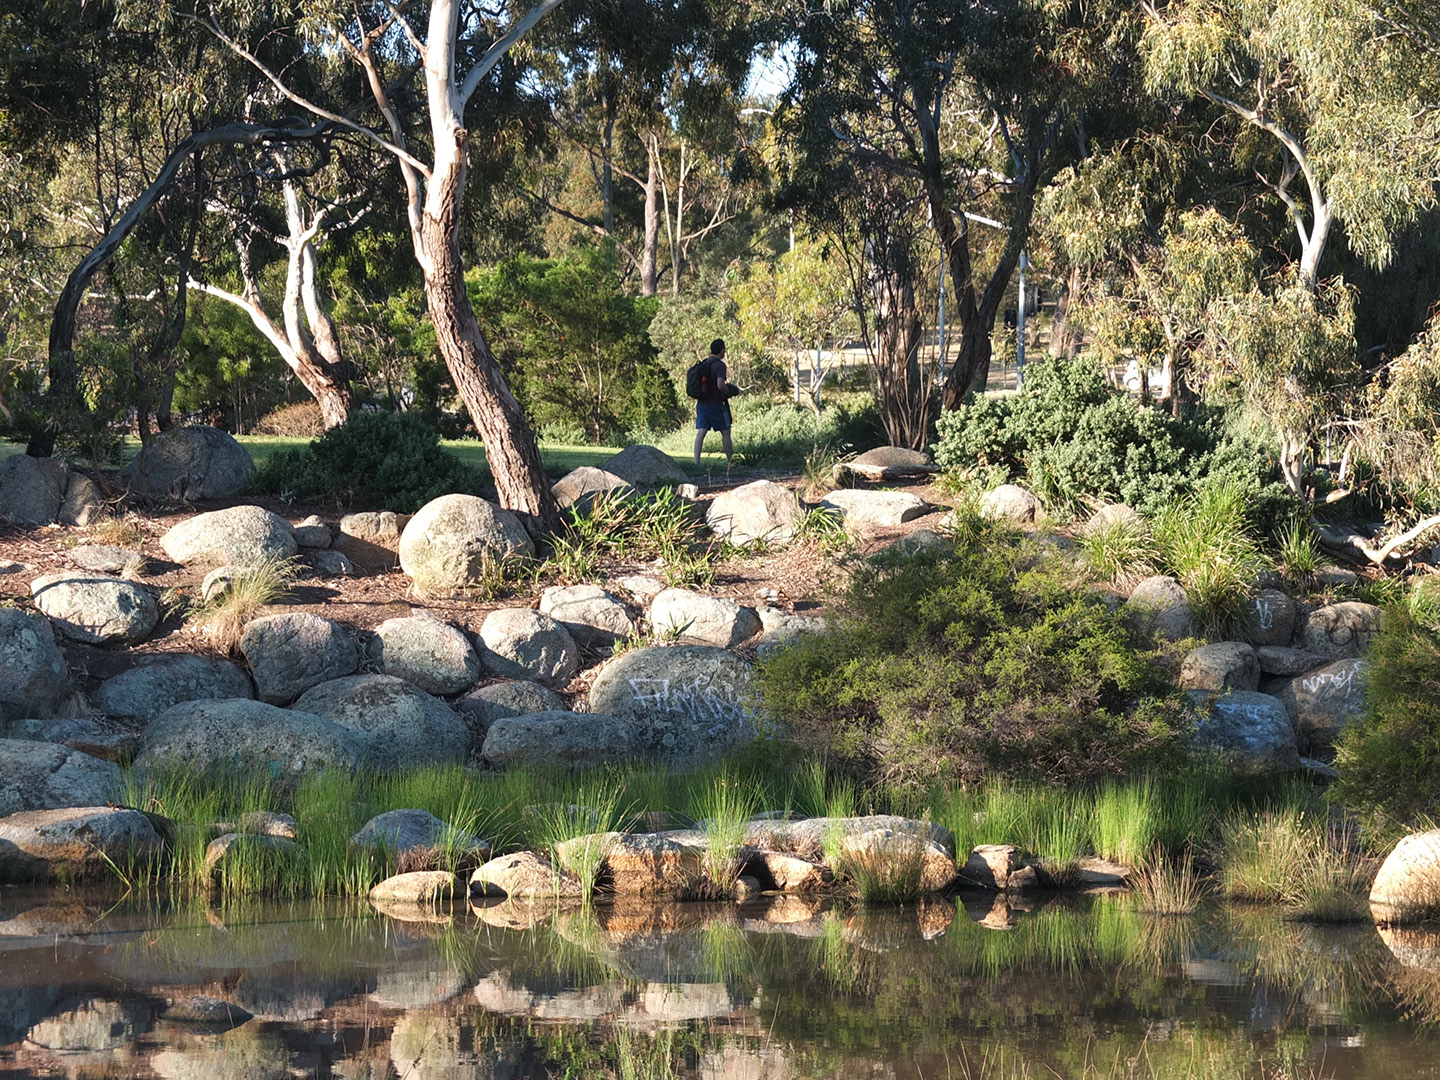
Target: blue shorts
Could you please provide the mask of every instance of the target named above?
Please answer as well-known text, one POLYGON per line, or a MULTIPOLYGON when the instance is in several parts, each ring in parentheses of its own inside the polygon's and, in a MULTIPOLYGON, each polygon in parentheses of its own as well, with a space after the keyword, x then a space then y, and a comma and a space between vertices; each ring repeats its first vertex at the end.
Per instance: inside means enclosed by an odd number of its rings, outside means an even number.
POLYGON ((695 426, 697 430, 710 430, 725 432, 731 430, 731 419, 730 410, 727 402, 712 402, 698 401, 696 405, 696 419, 695 426))

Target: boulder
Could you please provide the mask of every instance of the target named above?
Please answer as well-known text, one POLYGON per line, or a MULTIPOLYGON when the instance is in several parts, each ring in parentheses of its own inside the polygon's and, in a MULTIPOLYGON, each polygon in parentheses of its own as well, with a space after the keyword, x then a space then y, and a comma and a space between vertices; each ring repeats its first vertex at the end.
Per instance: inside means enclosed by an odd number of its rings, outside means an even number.
POLYGON ((135 492, 160 495, 183 500, 229 497, 242 492, 248 484, 255 468, 251 455, 228 433, 210 426, 191 426, 171 429, 156 434, 141 451, 122 471, 122 480, 135 492))
POLYGON ((742 548, 758 542, 777 545, 788 543, 799 529, 804 513, 793 491, 767 480, 758 480, 718 495, 711 501, 707 514, 707 522, 715 534, 742 548))
POLYGON ((642 606, 647 607, 654 598, 667 587, 664 582, 647 575, 630 575, 620 579, 618 583, 623 590, 642 606))
POLYGON ((1148 526, 1140 514, 1126 503, 1112 503, 1098 507, 1081 529, 1083 535, 1092 536, 1097 535, 1113 530, 1123 530, 1130 533, 1148 534, 1148 526))
POLYGON ((540 854, 530 851, 522 851, 492 859, 474 871, 469 882, 470 895, 491 898, 505 897, 520 899, 581 899, 584 894, 581 882, 573 873, 554 866, 540 854))
POLYGON ((294 703, 293 708, 315 713, 338 725, 357 746, 361 764, 368 768, 389 771, 439 764, 463 763, 470 754, 471 736, 463 718, 443 701, 402 680, 387 675, 365 674, 332 680, 308 690, 294 703))
POLYGON ((1019 847, 1009 844, 983 844, 973 848, 959 874, 962 885, 1001 892, 1006 891, 1011 876, 1024 867, 1023 853, 1019 847))
POLYGON ((497 719, 489 725, 481 754, 489 764, 500 766, 519 764, 542 768, 548 765, 582 767, 637 758, 646 752, 642 733, 634 722, 601 714, 572 712, 559 710, 497 719))
POLYGON ((77 568, 94 573, 119 574, 134 559, 141 558, 138 551, 114 545, 100 544, 80 544, 68 552, 69 559, 77 568))
POLYGON ((581 872, 597 850, 602 856, 599 861, 598 874, 608 879, 615 893, 622 896, 676 895, 690 891, 701 881, 707 842, 703 833, 688 831, 681 833, 656 833, 630 834, 611 832, 577 837, 556 846, 556 861, 563 867, 574 872, 581 872))
POLYGON ((232 829, 228 828, 223 831, 229 831, 279 837, 285 839, 294 840, 298 838, 298 824, 295 818, 287 814, 264 811, 251 811, 242 815, 237 827, 232 829))
POLYGON ((136 765, 143 770, 161 768, 202 774, 213 770, 292 782, 309 773, 328 768, 351 769, 361 762, 362 748, 350 732, 317 714, 246 699, 186 701, 166 709, 146 727, 136 765))
POLYGON ((259 884, 262 888, 277 880, 282 866, 300 855, 301 848, 295 841, 285 837, 259 833, 231 832, 217 837, 207 845, 205 853, 205 871, 210 880, 222 879, 229 871, 229 864, 242 858, 246 884, 252 888, 259 884))
POLYGON ((77 572, 63 572, 39 576, 31 584, 31 594, 37 607, 51 619, 53 625, 64 637, 87 644, 97 645, 134 643, 144 639, 153 629, 159 618, 158 603, 146 588, 135 582, 77 572))
POLYGON ((337 533, 332 542, 333 548, 356 566, 368 572, 387 571, 399 565, 398 549, 402 532, 411 518, 407 515, 398 515, 389 511, 348 514, 340 520, 337 533))
POLYGON ((1174 641, 1193 635, 1193 610, 1184 588, 1176 578, 1157 575, 1142 580, 1135 586, 1125 604, 1126 615, 1138 632, 1145 636, 1174 641))
POLYGON ((999 486, 981 496, 978 508, 981 515, 990 519, 1020 525, 1032 523, 1043 516, 1043 509, 1038 498, 1022 486, 1008 483, 999 486))
POLYGON ((835 478, 840 481, 846 474, 852 474, 873 481, 886 481, 907 478, 920 478, 940 470, 925 453, 906 448, 886 446, 872 449, 861 454, 849 461, 837 464, 833 471, 835 478))
POLYGON ((918 874, 921 891, 937 891, 950 883, 956 875, 954 835, 935 823, 891 815, 868 815, 855 817, 813 818, 796 821, 753 820, 747 827, 744 845, 757 852, 780 852, 825 865, 837 872, 861 862, 879 874, 918 874))
POLYGON ((1440 829, 1406 835, 1387 856, 1376 875, 1369 898, 1372 916, 1377 923, 1399 925, 1424 921, 1440 913, 1440 829))
POLYGON ((605 646, 629 637, 637 631, 636 623, 623 603, 611 593, 599 586, 583 584, 546 588, 542 594, 539 607, 540 612, 553 618, 568 630, 578 645, 585 647, 605 646))
POLYGON ((106 511, 106 500, 99 486, 86 475, 76 472, 70 472, 65 495, 57 515, 60 524, 84 527, 99 521, 106 511))
POLYGON ((329 549, 333 541, 333 536, 329 526, 316 515, 310 515, 292 528, 298 547, 310 549, 329 549))
POLYGON ((1274 588, 1266 588, 1259 591, 1250 601, 1247 621, 1248 637, 1254 646, 1288 646, 1292 640, 1297 616, 1297 607, 1293 599, 1282 591, 1274 588))
POLYGON ((652 601, 649 611, 651 630, 658 640, 671 640, 685 644, 705 645, 727 648, 738 646, 761 632, 761 622, 755 611, 731 600, 679 588, 666 588, 652 601))
POLYGON ((463 632, 429 615, 413 615, 382 622, 375 630, 376 637, 371 651, 384 673, 406 680, 428 693, 441 695, 457 693, 473 685, 480 678, 481 666, 476 652, 463 632))
POLYGON ((1286 646, 1261 646, 1255 649, 1260 670, 1263 674, 1273 676, 1294 676, 1324 665, 1324 658, 1308 652, 1286 646))
POLYGON ((65 880, 112 876, 116 867, 140 868, 161 854, 164 844, 147 817, 138 811, 101 805, 23 811, 0 818, 0 882, 25 882, 60 878, 65 880))
POLYGON ((833 872, 822 863, 781 852, 763 851, 751 853, 743 866, 744 874, 756 876, 764 888, 771 888, 786 893, 812 892, 828 887, 833 881, 833 872))
POLYGON ((901 492, 853 489, 839 489, 826 495, 820 505, 832 509, 843 515, 845 527, 853 533, 885 528, 893 528, 928 513, 931 508, 925 500, 915 495, 901 492))
POLYGON ((64 656, 58 646, 50 623, 46 618, 10 607, 0 606, 0 720, 47 716, 68 690, 69 672, 64 656))
POLYGON ((576 507, 582 511, 587 511, 597 499, 609 496, 623 496, 633 494, 635 489, 625 480, 602 469, 589 466, 582 466, 573 470, 552 485, 552 493, 561 509, 576 507))
POLYGON ((434 870, 430 871, 413 871, 388 877, 373 887, 368 894, 371 901, 425 904, 431 905, 450 900, 455 896, 457 889, 456 875, 450 871, 434 870))
POLYGON ((1245 771, 1256 772, 1299 769, 1299 754, 1296 736, 1283 703, 1273 696, 1253 691, 1233 690, 1218 696, 1202 691, 1192 691, 1190 697, 1201 713, 1191 741, 1199 749, 1219 752, 1245 771))
MULTIPOLYGON (((881 827, 842 836, 834 861, 836 868, 853 874, 860 871, 882 883, 917 887, 920 892, 931 893, 946 889, 956 878, 955 856, 938 843, 926 839, 912 830, 881 827)), ((1016 878, 1013 874, 1007 887, 1014 887, 1016 878)))
POLYGON ((1182 662, 1179 684, 1183 689, 1215 691, 1236 690, 1257 690, 1259 682, 1259 668, 1255 650, 1248 644, 1241 642, 1219 642, 1198 647, 1187 654, 1182 662))
POLYGON ((661 450, 649 445, 637 444, 625 448, 600 465, 600 469, 637 488, 653 488, 686 483, 688 477, 675 460, 661 450))
POLYGON ((1380 629, 1382 612, 1378 606, 1352 601, 1346 601, 1325 606, 1310 612, 1304 619, 1297 633, 1296 646, 1331 660, 1360 656, 1380 629))
POLYGON ((424 870, 443 870, 456 874, 480 866, 491 857, 491 844, 447 823, 421 809, 398 809, 375 816, 350 837, 348 847, 353 851, 377 852, 395 872, 410 872, 424 870))
POLYGON ((315 615, 301 612, 260 617, 252 620, 245 628, 238 647, 252 670, 259 700, 278 705, 287 704, 311 688, 354 672, 359 667, 359 654, 350 632, 338 624, 315 615))
POLYGON ((404 527, 398 549, 400 567, 413 579, 418 592, 431 596, 455 595, 482 582, 493 561, 513 554, 534 555, 534 545, 516 515, 474 495, 450 494, 431 501, 419 510, 404 527))
POLYGON ((1363 712, 1367 700, 1363 674, 1366 661, 1357 658, 1336 661, 1294 677, 1274 695, 1285 705, 1300 741, 1302 751, 1311 757, 1328 756, 1343 728, 1363 712))
POLYGON ((750 741, 756 735, 752 702, 752 666, 724 648, 693 646, 654 646, 629 651, 603 665, 591 686, 589 706, 593 711, 636 722, 642 728, 645 750, 680 759, 704 757, 750 741))
POLYGON ((309 549, 306 560, 316 576, 323 578, 350 577, 357 576, 357 569, 348 557, 340 551, 328 549, 309 549))
POLYGON ((130 760, 139 749, 139 736, 134 731, 107 729, 89 718, 33 719, 12 721, 9 728, 9 738, 58 744, 107 761, 122 762, 130 760))
POLYGON ((454 702, 454 706, 468 720, 483 732, 497 719, 565 709, 564 699, 550 689, 528 680, 507 680, 477 688, 454 702))
POLYGON ((803 636, 825 631, 828 624, 824 618, 788 613, 778 608, 764 607, 756 610, 763 631, 757 645, 757 654, 764 656, 775 650, 793 643, 803 636))
POLYGON ((171 528, 159 541, 168 559, 187 565, 250 567, 271 560, 287 558, 296 554, 297 548, 290 524, 277 515, 253 505, 243 505, 197 515, 171 528))
POLYGON ((48 742, 0 739, 0 817, 21 812, 85 806, 103 806, 118 796, 122 780, 121 770, 116 764, 68 747, 48 742))
POLYGON ((186 701, 254 697, 254 691, 248 675, 237 665, 229 661, 188 654, 173 654, 141 657, 137 666, 105 680, 89 696, 89 704, 111 717, 147 721, 175 704, 186 701))
POLYGON ((891 542, 869 557, 873 559, 913 557, 923 552, 942 551, 952 545, 951 541, 927 528, 920 528, 891 542))
POLYGON ((57 521, 69 482, 69 473, 63 462, 55 458, 37 458, 22 454, 15 454, 0 460, 0 520, 24 526, 49 525, 57 521))
POLYGON ((173 1002, 160 1014, 161 1018, 169 1023, 192 1025, 211 1033, 216 1033, 238 1027, 253 1018, 250 1013, 234 1003, 206 995, 195 995, 173 1002))
POLYGON ((564 687, 579 668, 578 648, 568 630, 551 617, 528 608, 503 608, 492 612, 484 618, 479 635, 481 661, 491 672, 504 677, 535 680, 553 687, 564 687))

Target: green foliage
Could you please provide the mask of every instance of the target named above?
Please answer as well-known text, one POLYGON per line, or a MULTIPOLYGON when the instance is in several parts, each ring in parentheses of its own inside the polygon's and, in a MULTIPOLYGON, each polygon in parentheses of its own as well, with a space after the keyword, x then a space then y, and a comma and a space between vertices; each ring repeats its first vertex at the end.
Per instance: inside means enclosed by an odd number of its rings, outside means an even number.
POLYGON ((592 440, 599 442, 632 429, 669 430, 683 415, 674 382, 659 362, 647 334, 657 302, 628 295, 621 287, 613 246, 586 245, 559 260, 539 260, 523 254, 506 260, 490 271, 471 271, 466 281, 476 313, 519 398, 536 425, 568 421, 581 421, 592 440))
POLYGON ((857 568, 838 606, 835 629, 811 636, 761 663, 760 680, 765 707, 806 743, 846 761, 866 777, 916 785, 1002 774, 1069 780, 1118 773, 1164 757, 1180 733, 1177 707, 1151 656, 1135 647, 1120 617, 1094 601, 1061 560, 1050 560, 996 525, 962 516, 953 548, 869 562, 857 568))
POLYGON ((333 498, 344 504, 377 507, 403 513, 413 512, 436 497, 455 492, 478 494, 482 488, 482 476, 439 447, 439 435, 415 415, 360 411, 310 444, 309 449, 278 452, 257 469, 252 484, 255 490, 292 498, 333 498))
POLYGON ((1388 607, 1380 631, 1368 649, 1365 668, 1366 704, 1364 713, 1345 727, 1337 744, 1336 764, 1341 776, 1334 790, 1338 802, 1362 815, 1373 831, 1380 835, 1403 830, 1426 816, 1440 818, 1440 695, 1435 691, 1440 684, 1440 588, 1415 588, 1408 603, 1388 607))
POLYGON ((1080 533, 1078 540, 1086 562, 1098 578, 1121 587, 1132 585, 1154 572, 1158 554, 1149 528, 1142 519, 1118 517, 1099 524, 1093 524, 1080 533))
POLYGON ((1153 533, 1160 564, 1182 582, 1189 597, 1198 627, 1203 635, 1221 637, 1241 631, 1245 605, 1264 563, 1259 545, 1249 525, 1244 497, 1239 489, 1219 480, 1204 484, 1198 491, 1164 508, 1153 520, 1153 533))
POLYGON ((1221 889, 1235 899, 1284 904, 1291 908, 1296 918, 1322 922, 1362 921, 1368 918, 1368 907, 1362 899, 1368 892, 1369 876, 1356 860, 1333 845, 1324 811, 1290 805, 1249 816, 1236 816, 1221 823, 1216 851, 1221 889))
POLYGON ((216 588, 213 594, 185 615, 185 624, 210 636, 215 647, 222 653, 233 653, 238 646, 246 625, 267 605, 277 602, 287 596, 297 572, 296 559, 268 555, 252 566, 236 568, 231 581, 216 588))

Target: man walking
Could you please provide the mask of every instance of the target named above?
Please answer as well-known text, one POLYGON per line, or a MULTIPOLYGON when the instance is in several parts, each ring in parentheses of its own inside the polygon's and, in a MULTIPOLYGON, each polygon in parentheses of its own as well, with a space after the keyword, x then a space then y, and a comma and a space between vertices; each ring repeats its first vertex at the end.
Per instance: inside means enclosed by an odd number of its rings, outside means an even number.
POLYGON ((727 460, 727 471, 733 452, 731 433, 731 413, 728 399, 740 391, 727 382, 728 371, 725 363, 726 347, 723 338, 711 342, 710 355, 705 362, 708 386, 714 388, 696 401, 696 434, 694 448, 694 461, 697 468, 701 465, 701 456, 705 438, 710 429, 721 433, 723 451, 727 460))

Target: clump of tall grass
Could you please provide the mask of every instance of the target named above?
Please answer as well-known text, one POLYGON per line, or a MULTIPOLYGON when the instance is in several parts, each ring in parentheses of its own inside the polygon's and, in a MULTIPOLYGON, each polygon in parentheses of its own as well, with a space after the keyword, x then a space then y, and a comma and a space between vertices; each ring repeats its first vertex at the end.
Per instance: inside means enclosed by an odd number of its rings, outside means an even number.
POLYGON ((1326 922, 1360 921, 1368 917, 1367 894, 1370 874, 1365 865, 1354 854, 1337 849, 1325 819, 1302 809, 1286 807, 1226 820, 1221 825, 1218 842, 1219 875, 1224 891, 1233 898, 1285 904, 1297 919, 1326 922))
POLYGON ((1137 910, 1145 913, 1166 916, 1191 914, 1197 909, 1204 892, 1204 884, 1194 862, 1193 849, 1186 847, 1178 859, 1169 859, 1159 847, 1137 865, 1130 879, 1130 884, 1137 910))
POLYGON ((913 902, 921 895, 926 857, 925 841, 919 837, 903 833, 884 835, 875 834, 843 843, 829 860, 835 868, 837 875, 849 883, 864 905, 895 905, 913 902))
POLYGON ((815 445, 805 456, 801 474, 800 494, 807 500, 817 501, 833 490, 846 485, 843 481, 848 478, 848 474, 836 471, 839 466, 855 456, 831 444, 815 445))
POLYGON ((219 651, 229 654, 236 650, 246 626, 265 606, 278 602, 287 596, 298 569, 295 558, 270 555, 251 566, 237 568, 230 580, 217 588, 197 606, 192 608, 184 617, 184 623, 212 638, 219 651))
POLYGON ((697 886, 697 892, 704 896, 728 896, 732 892, 741 867, 741 853, 749 823, 759 808, 759 794, 754 785, 725 769, 703 790, 692 806, 693 812, 706 836, 706 849, 701 861, 702 880, 697 886))
POLYGON ((592 900, 601 869, 612 848, 612 834, 622 814, 616 785, 593 778, 589 788, 583 786, 576 791, 572 800, 544 803, 527 808, 527 835, 530 843, 546 853, 554 865, 561 866, 575 874, 581 883, 584 901, 592 900))
POLYGON ((1323 557, 1314 531, 1305 520, 1297 516, 1276 533, 1275 567, 1290 587, 1303 589, 1312 582, 1323 561, 1323 557))
POLYGON ((1227 635, 1241 628, 1246 615, 1244 604, 1263 565, 1260 547, 1248 523, 1246 499, 1240 490, 1231 484, 1212 482, 1200 488, 1197 492, 1164 508, 1155 517, 1152 527, 1160 563, 1183 583, 1190 600, 1198 631, 1209 636, 1227 635))
POLYGON ((1158 555, 1156 543, 1144 521, 1137 517, 1116 518, 1082 530, 1078 537, 1080 548, 1086 562, 1097 577, 1121 588, 1129 588, 1156 571, 1158 555))

